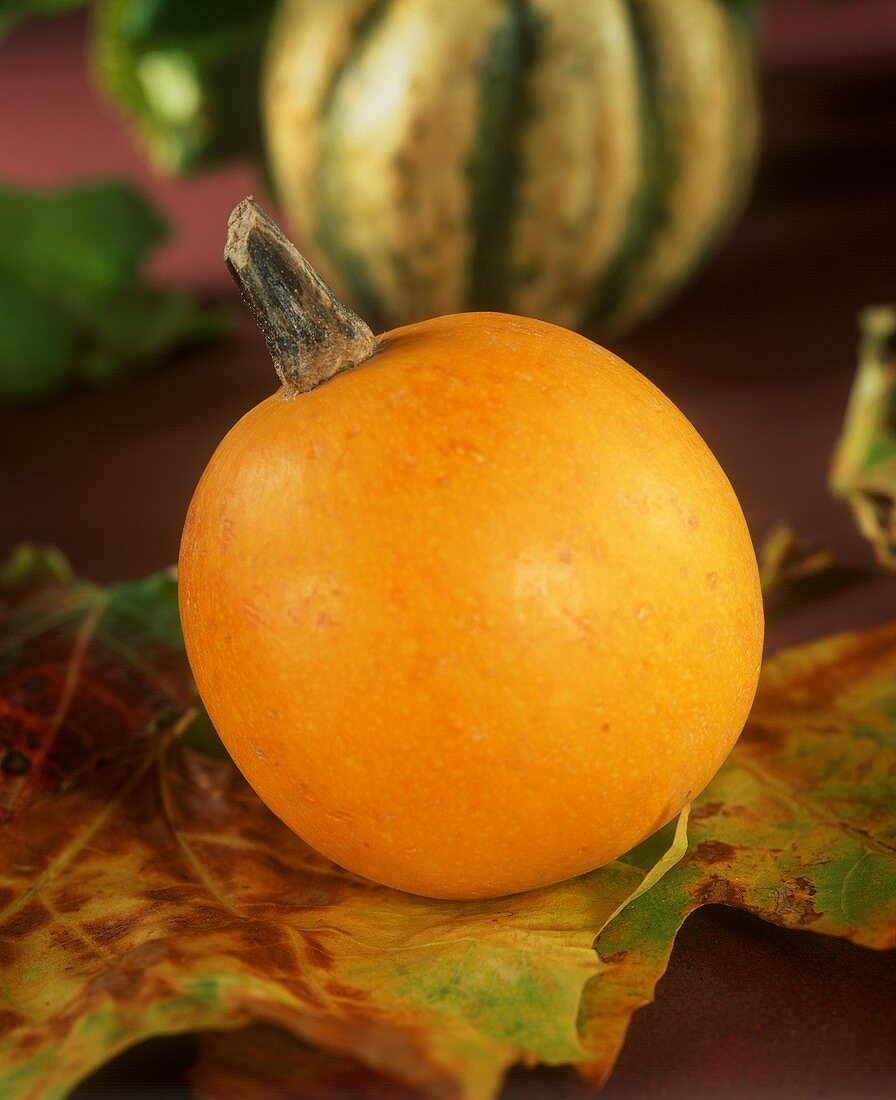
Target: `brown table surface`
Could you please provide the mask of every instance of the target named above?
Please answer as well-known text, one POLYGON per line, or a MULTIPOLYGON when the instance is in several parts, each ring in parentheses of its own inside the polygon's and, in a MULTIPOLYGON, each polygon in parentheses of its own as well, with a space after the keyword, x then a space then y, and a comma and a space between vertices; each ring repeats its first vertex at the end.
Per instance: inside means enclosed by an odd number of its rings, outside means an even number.
MULTIPOLYGON (((679 403, 713 448, 739 492, 756 540, 778 519, 789 519, 804 537, 830 545, 846 565, 867 569, 871 558, 843 508, 825 492, 826 467, 854 369, 857 310, 896 293, 896 1, 850 0, 828 6, 808 0, 771 0, 764 36, 765 159, 751 206, 736 231, 670 310, 613 346, 679 403)), ((84 67, 84 20, 68 17, 21 27, 0 44, 0 179, 43 185, 103 174, 135 179, 170 213, 179 233, 155 264, 158 275, 232 302, 240 315, 236 335, 225 344, 178 356, 170 366, 116 390, 72 393, 36 408, 0 410, 0 556, 23 539, 59 544, 82 573, 98 580, 139 576, 174 561, 188 496, 217 441, 243 412, 271 391, 275 381, 261 340, 238 305, 220 259, 226 215, 240 197, 259 186, 248 167, 229 168, 189 181, 165 181, 145 166, 114 113, 91 91, 84 67)), ((745 914, 711 906, 684 926, 653 1004, 638 1012, 604 1097, 890 1097, 896 1094, 896 952, 878 953, 808 932, 784 932, 745 914)), ((896 579, 871 571, 853 586, 778 613, 769 621, 768 652, 827 632, 876 624, 896 614, 896 579)), ((78 1096, 171 1096, 190 1051, 182 1042, 161 1056, 125 1058, 78 1096)), ((513 1073, 506 1096, 585 1096, 587 1091, 567 1073, 543 1071, 513 1073)))

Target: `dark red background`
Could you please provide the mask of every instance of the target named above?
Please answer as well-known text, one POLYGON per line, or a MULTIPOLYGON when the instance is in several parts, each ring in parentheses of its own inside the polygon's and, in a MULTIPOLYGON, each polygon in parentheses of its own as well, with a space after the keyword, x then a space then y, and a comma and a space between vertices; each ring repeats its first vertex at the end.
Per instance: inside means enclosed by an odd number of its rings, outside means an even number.
MULTIPOLYGON (((871 571, 871 558, 844 509, 825 492, 826 469, 855 365, 856 313, 864 305, 896 298, 896 0, 771 0, 763 41, 765 157, 751 206, 735 233, 670 310, 613 346, 678 402, 711 444, 739 493, 756 540, 778 519, 788 519, 802 535, 834 548, 842 562, 864 572, 855 584, 771 616, 768 651, 827 632, 879 623, 896 614, 896 578, 871 571)), ((262 341, 237 302, 220 258, 227 213, 244 193, 261 190, 249 167, 230 168, 188 181, 164 180, 145 166, 117 116, 92 92, 85 67, 83 19, 70 17, 24 25, 0 44, 0 180, 50 185, 99 174, 125 176, 139 183, 172 217, 178 236, 158 258, 157 275, 232 302, 239 319, 236 334, 224 344, 179 356, 170 366, 119 389, 96 393, 78 391, 36 408, 0 410, 0 556, 24 539, 58 543, 81 573, 99 580, 137 576, 173 562, 188 497, 216 442, 241 414, 275 387, 262 341)), ((896 952, 879 954, 809 933, 783 932, 743 914, 717 908, 702 910, 685 925, 654 1004, 637 1013, 619 1063, 603 1097, 891 1098, 896 1092, 896 952)), ((135 1095, 131 1088, 175 1082, 190 1053, 183 1042, 150 1059, 126 1059, 80 1095, 135 1095)), ((516 1072, 507 1095, 581 1095, 584 1088, 562 1072, 516 1072)))

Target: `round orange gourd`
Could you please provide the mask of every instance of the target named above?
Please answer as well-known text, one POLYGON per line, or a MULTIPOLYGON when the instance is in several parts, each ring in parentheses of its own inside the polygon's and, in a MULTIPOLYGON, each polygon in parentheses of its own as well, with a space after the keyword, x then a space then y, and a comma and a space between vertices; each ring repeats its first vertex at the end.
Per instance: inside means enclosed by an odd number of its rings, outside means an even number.
POLYGON ((374 343, 361 321, 335 304, 256 206, 241 204, 231 224, 228 260, 263 327, 287 385, 242 418, 219 446, 195 493, 186 523, 180 561, 181 610, 189 657, 208 713, 237 764, 266 804, 313 847, 354 872, 413 893, 445 898, 491 897, 548 884, 610 862, 666 822, 705 786, 732 748, 754 699, 764 623, 755 557, 736 495, 707 446, 677 408, 633 368, 583 337, 542 322, 494 314, 448 316, 390 332, 374 343))

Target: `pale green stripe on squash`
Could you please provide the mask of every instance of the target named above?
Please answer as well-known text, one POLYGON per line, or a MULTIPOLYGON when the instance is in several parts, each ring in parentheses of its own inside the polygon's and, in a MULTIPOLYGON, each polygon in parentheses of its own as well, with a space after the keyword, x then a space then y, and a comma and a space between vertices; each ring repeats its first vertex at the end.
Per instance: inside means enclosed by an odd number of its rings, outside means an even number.
POLYGON ((522 181, 513 241, 513 301, 517 311, 574 326, 579 318, 580 303, 602 276, 621 244, 642 179, 638 68, 629 13, 624 0, 597 0, 585 6, 577 0, 530 0, 541 29, 538 60, 531 74, 529 92, 534 118, 525 133, 522 181))
POLYGON ((318 0, 283 0, 271 35, 262 94, 269 162, 279 194, 299 243, 341 297, 356 297, 324 243, 317 241, 320 218, 319 176, 326 108, 341 69, 352 54, 355 41, 365 33, 366 26, 388 0, 342 0, 338 3, 321 4, 318 0))
POLYGON ((452 0, 391 0, 377 29, 359 45, 337 81, 327 114, 320 182, 326 246, 338 255, 340 264, 362 265, 378 294, 382 321, 406 320, 455 311, 464 302, 471 245, 468 221, 469 186, 466 171, 478 124, 480 75, 483 56, 503 13, 503 0, 484 0, 472 8, 452 0))
POLYGON ((467 298, 476 308, 507 311, 510 286, 509 249, 514 216, 522 183, 521 137, 532 110, 527 80, 538 53, 539 27, 533 18, 530 0, 502 0, 502 17, 493 30, 481 65, 479 119, 475 141, 468 165, 469 197, 469 229, 472 240, 467 298))
MULTIPOLYGON (((679 23, 679 43, 690 54, 704 37, 704 57, 691 57, 683 87, 695 87, 693 116, 685 120, 685 129, 693 128, 701 139, 702 154, 688 151, 686 136, 679 130, 672 135, 691 187, 680 186, 672 197, 671 236, 678 239, 664 257, 663 244, 655 256, 655 265, 645 265, 643 299, 635 294, 627 312, 618 319, 623 325, 632 323, 670 298, 697 266, 741 208, 752 182, 757 142, 757 122, 754 45, 755 25, 745 18, 750 4, 736 4, 715 0, 687 0, 694 7, 694 21, 679 23), (660 278, 651 286, 650 278, 658 272, 660 278), (711 112, 719 105, 716 122, 711 112)), ((657 11, 668 12, 661 0, 640 0, 657 11)), ((686 12, 684 5, 674 11, 679 18, 686 12)))
POLYGON ((734 85, 739 91, 736 112, 736 135, 728 210, 723 211, 721 222, 730 222, 740 211, 747 199, 754 180, 760 142, 761 118, 757 72, 757 37, 762 9, 759 0, 739 0, 730 16, 733 48, 733 56, 731 67, 734 85))
POLYGON ((353 29, 350 41, 346 43, 343 59, 335 73, 322 106, 320 151, 316 177, 317 211, 316 242, 336 268, 354 306, 373 326, 378 327, 384 322, 385 312, 378 288, 366 259, 354 246, 345 232, 354 198, 349 189, 343 189, 342 165, 346 154, 342 137, 338 98, 342 87, 354 74, 364 55, 365 46, 387 21, 390 0, 376 0, 353 29))
POLYGON ((671 6, 664 0, 630 0, 654 86, 653 114, 661 119, 666 170, 659 214, 651 238, 643 246, 640 259, 628 269, 627 280, 615 302, 601 302, 597 312, 603 323, 627 325, 663 302, 695 266, 728 218, 743 192, 744 161, 752 161, 753 135, 742 132, 754 115, 752 72, 742 22, 717 0, 678 0, 671 6))
POLYGON ((667 221, 669 214, 666 202, 668 182, 675 170, 675 153, 664 115, 659 106, 662 93, 657 83, 648 34, 631 0, 626 0, 637 66, 639 128, 641 136, 641 184, 629 207, 629 213, 617 251, 608 264, 597 286, 595 296, 584 305, 578 326, 586 330, 605 324, 606 318, 619 310, 630 291, 644 257, 667 221))

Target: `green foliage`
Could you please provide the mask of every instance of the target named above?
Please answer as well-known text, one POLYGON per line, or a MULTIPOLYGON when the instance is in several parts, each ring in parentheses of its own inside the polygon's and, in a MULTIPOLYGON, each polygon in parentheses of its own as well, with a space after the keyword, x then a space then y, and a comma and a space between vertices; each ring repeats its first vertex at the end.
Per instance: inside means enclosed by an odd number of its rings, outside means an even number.
POLYGON ((94 50, 96 73, 104 90, 129 119, 152 159, 165 171, 176 172, 192 169, 226 158, 261 155, 262 144, 258 97, 262 59, 275 0, 189 0, 94 0, 94 50))
POLYGON ((151 251, 168 236, 165 221, 134 191, 122 183, 111 181, 83 184, 55 192, 37 192, 0 186, 0 399, 29 400, 46 397, 76 380, 99 384, 116 381, 143 370, 178 346, 208 339, 221 332, 225 320, 221 312, 203 309, 182 293, 157 288, 146 282, 140 272, 151 251))
POLYGON ((261 158, 263 147, 259 106, 259 89, 268 31, 278 0, 0 0, 0 33, 30 16, 49 15, 88 5, 92 15, 91 49, 95 76, 102 89, 127 118, 152 160, 163 170, 174 173, 195 169, 225 159, 244 157, 261 158))

